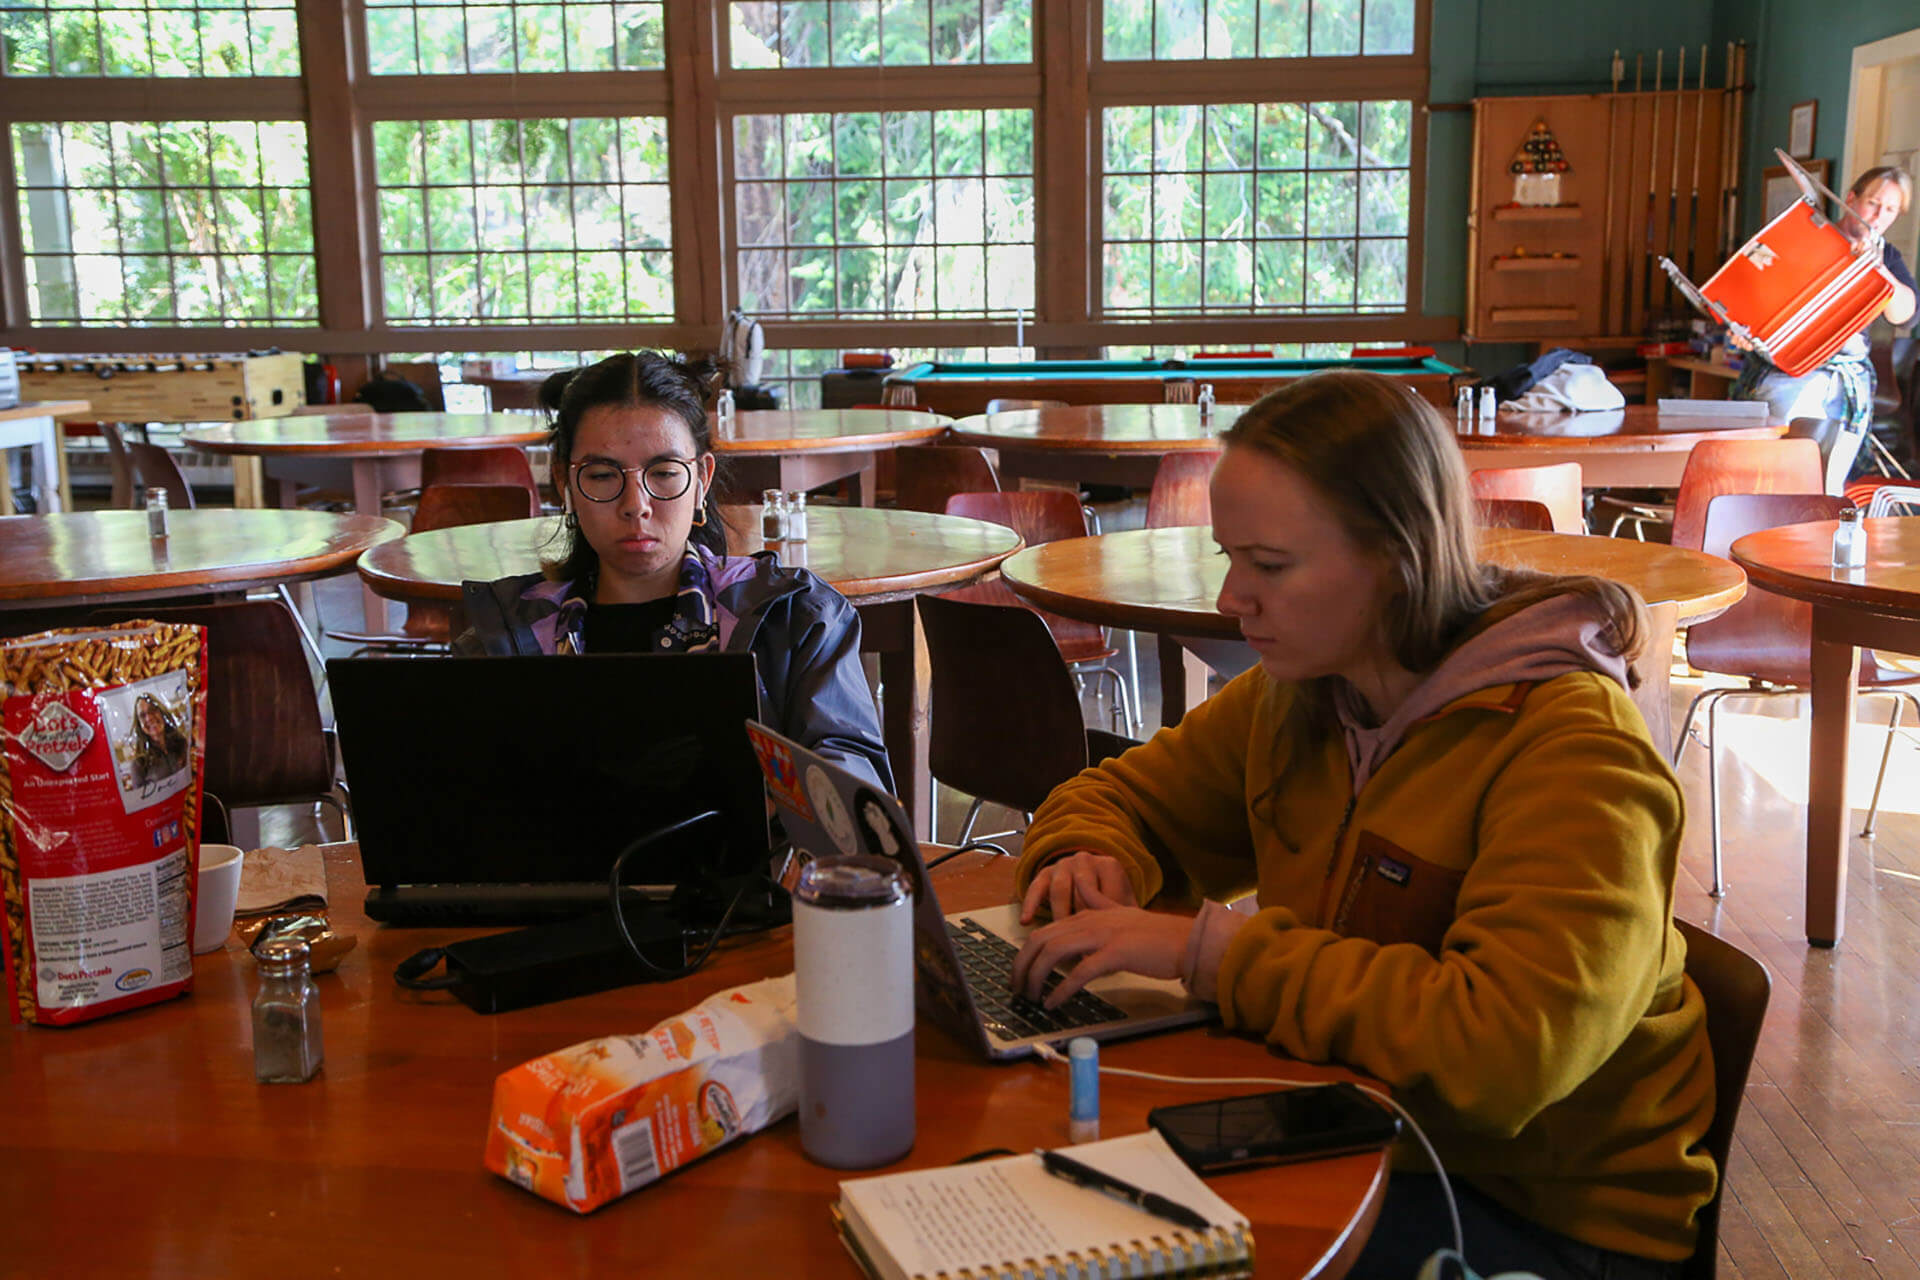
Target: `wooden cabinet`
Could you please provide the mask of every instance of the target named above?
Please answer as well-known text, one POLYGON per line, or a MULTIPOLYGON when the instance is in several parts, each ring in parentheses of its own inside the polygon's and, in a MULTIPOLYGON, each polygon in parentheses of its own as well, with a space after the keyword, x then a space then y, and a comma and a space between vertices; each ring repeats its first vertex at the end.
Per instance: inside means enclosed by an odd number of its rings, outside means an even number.
POLYGON ((1690 89, 1655 92, 1476 99, 1470 226, 1469 341, 1533 341, 1576 346, 1578 340, 1643 334, 1665 314, 1682 320, 1692 313, 1653 262, 1658 253, 1674 258, 1697 282, 1719 266, 1726 91, 1690 89), (1511 165, 1538 122, 1545 125, 1568 167, 1559 175, 1559 204, 1517 205, 1511 165))

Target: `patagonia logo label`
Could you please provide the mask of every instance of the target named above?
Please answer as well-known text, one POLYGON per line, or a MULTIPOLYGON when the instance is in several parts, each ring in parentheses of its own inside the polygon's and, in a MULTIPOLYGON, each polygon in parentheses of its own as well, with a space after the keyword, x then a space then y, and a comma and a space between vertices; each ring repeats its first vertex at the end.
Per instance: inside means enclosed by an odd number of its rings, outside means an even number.
POLYGON ((1405 885, 1410 879, 1411 869, 1405 864, 1390 857, 1381 856, 1376 866, 1377 874, 1397 885, 1405 885))

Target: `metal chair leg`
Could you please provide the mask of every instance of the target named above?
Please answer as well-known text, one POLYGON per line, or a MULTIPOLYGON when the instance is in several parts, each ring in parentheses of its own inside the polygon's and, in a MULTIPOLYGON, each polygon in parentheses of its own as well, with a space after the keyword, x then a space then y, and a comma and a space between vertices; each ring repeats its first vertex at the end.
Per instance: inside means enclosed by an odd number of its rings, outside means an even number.
POLYGON ((967 844, 971 838, 974 826, 983 807, 984 803, 983 799, 976 797, 972 802, 965 816, 962 829, 956 841, 956 846, 967 844))
POLYGON ((1672 749, 1671 756, 1671 765, 1677 769, 1681 762, 1685 747, 1690 739, 1692 726, 1695 715, 1702 701, 1707 699, 1716 690, 1702 689, 1691 701, 1683 719, 1678 738, 1672 749))
POLYGON ((1715 696, 1709 702, 1707 708, 1707 740, 1712 883, 1709 892, 1713 898, 1725 897, 1726 885, 1723 877, 1719 796, 1717 715, 1721 697, 1715 696))
POLYGON ((1914 704, 1917 716, 1920 716, 1920 698, 1909 691, 1888 690, 1893 705, 1889 718, 1886 738, 1867 817, 1861 835, 1866 838, 1874 838, 1876 818, 1892 747, 1901 721, 1903 699, 1914 704))

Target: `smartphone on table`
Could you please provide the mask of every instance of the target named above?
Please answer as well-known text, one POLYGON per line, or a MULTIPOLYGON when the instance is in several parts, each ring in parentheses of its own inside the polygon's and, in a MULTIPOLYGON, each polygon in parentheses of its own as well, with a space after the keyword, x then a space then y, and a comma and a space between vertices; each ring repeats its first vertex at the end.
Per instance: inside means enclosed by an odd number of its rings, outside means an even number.
POLYGON ((1148 1121, 1192 1169, 1202 1174, 1379 1149, 1393 1142, 1400 1131, 1400 1119, 1390 1108, 1347 1081, 1157 1108, 1149 1112, 1148 1121))

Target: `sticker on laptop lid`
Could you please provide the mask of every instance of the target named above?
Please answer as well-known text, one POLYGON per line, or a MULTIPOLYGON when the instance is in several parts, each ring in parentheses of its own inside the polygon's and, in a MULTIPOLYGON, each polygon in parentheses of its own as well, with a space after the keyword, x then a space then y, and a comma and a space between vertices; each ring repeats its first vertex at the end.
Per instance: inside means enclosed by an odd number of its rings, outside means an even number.
POLYGON ((757 724, 750 722, 746 726, 751 745, 760 763, 764 779, 774 802, 792 809, 802 820, 813 821, 814 810, 801 786, 797 768, 788 745, 757 724))

